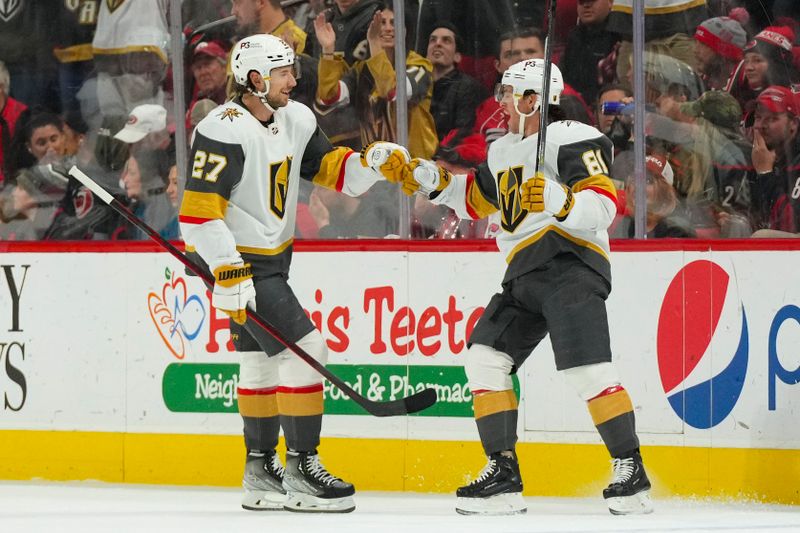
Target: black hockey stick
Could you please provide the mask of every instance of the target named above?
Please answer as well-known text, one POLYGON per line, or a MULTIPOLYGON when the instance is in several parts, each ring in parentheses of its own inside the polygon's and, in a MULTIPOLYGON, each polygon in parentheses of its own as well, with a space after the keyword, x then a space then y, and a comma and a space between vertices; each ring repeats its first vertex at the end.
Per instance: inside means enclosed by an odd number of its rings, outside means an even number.
POLYGON ((552 40, 554 37, 557 0, 548 0, 547 17, 547 26, 544 45, 544 67, 542 92, 539 96, 540 100, 540 106, 539 129, 537 143, 537 154, 535 166, 535 176, 543 168, 545 155, 547 122, 548 116, 552 67, 552 40))
POLYGON ((192 38, 199 34, 200 34, 212 29, 234 23, 236 19, 236 15, 230 15, 230 16, 215 20, 202 25, 193 30, 188 40, 190 43, 192 38))
MULTIPOLYGON (((410 396, 396 400, 383 402, 369 400, 357 392, 296 344, 285 339, 276 328, 256 312, 247 308, 247 316, 334 385, 340 389, 369 413, 375 416, 382 417, 410 414, 423 410, 433 405, 437 399, 436 391, 430 387, 410 396)), ((215 280, 211 275, 165 239, 77 167, 73 165, 68 173, 89 189, 99 198, 130 222, 141 230, 210 286, 214 285, 215 280)))

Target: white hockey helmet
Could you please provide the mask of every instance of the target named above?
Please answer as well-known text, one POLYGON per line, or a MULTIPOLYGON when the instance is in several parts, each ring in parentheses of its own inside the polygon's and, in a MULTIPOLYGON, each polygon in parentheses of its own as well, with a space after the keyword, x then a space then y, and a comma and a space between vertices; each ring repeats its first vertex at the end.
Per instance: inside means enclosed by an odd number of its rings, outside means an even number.
POLYGON ((263 77, 267 85, 265 93, 269 92, 269 82, 271 70, 275 68, 294 65, 295 59, 295 54, 292 48, 283 40, 270 34, 257 34, 242 39, 234 47, 231 54, 231 67, 234 78, 237 84, 244 86, 248 86, 248 75, 250 71, 256 71, 263 77))
MULTIPOLYGON (((527 59, 511 65, 503 74, 501 82, 503 86, 512 86, 515 103, 527 91, 534 91, 537 95, 543 92, 544 64, 544 59, 527 59)), ((558 66, 552 63, 549 99, 549 103, 553 105, 559 105, 561 94, 565 88, 562 74, 558 66)))

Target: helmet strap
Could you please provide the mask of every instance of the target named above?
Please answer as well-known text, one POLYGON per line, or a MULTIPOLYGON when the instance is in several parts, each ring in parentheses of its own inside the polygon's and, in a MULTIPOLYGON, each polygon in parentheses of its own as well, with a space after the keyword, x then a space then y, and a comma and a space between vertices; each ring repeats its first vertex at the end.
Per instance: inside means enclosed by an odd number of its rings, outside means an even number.
POLYGON ((540 108, 540 97, 537 95, 536 103, 534 105, 532 110, 528 113, 522 113, 519 108, 518 105, 520 98, 514 95, 514 107, 519 116, 519 129, 518 133, 521 135, 525 135, 525 119, 534 115, 540 108))
POLYGON ((266 86, 264 91, 257 91, 252 83, 248 83, 248 91, 255 96, 258 97, 261 102, 270 112, 274 113, 276 110, 269 104, 268 99, 268 94, 270 85, 268 80, 265 79, 266 86))

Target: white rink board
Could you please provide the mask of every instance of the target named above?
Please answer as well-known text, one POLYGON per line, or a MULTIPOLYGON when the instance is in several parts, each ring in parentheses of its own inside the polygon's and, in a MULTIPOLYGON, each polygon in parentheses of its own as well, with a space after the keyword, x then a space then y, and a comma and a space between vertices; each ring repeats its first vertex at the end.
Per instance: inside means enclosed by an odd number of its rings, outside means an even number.
MULTIPOLYGON (((173 363, 236 363, 236 355, 226 349, 227 330, 217 330, 218 349, 209 351, 211 309, 202 283, 183 274, 178 262, 165 253, 5 253, 0 264, 0 389, 4 407, 0 412, 0 429, 69 430, 147 433, 240 434, 241 422, 235 413, 173 412, 165 404, 162 386, 166 368, 173 363), (172 306, 176 297, 183 307, 179 317, 184 328, 182 360, 172 353, 160 336, 147 305, 150 292, 172 306), (167 268, 178 272, 168 283, 165 273, 167 268)), ((624 383, 634 401, 639 431, 645 444, 756 448, 800 448, 800 426, 796 423, 800 400, 800 388, 775 379, 775 409, 769 409, 770 328, 774 326, 773 357, 790 377, 800 364, 800 323, 791 315, 777 328, 776 314, 787 306, 800 306, 800 284, 794 283, 800 264, 797 252, 651 252, 620 252, 613 255, 614 288, 608 304, 613 351, 624 383), (726 369, 741 341, 743 309, 747 323, 746 365, 740 394, 726 416, 709 428, 699 429, 684 422, 670 407, 659 369, 657 342, 660 312, 666 291, 683 266, 698 260, 709 261, 729 276, 717 327, 696 368, 681 382, 684 387, 701 384, 726 369)), ((321 312, 324 336, 336 343, 328 363, 354 365, 411 365, 415 367, 460 367, 467 321, 498 289, 505 265, 498 253, 480 252, 296 252, 290 282, 312 317, 321 312), (439 341, 435 353, 422 353, 417 345, 410 354, 398 353, 392 342, 392 322, 402 308, 408 307, 418 320, 427 315, 431 328, 450 304, 464 317, 453 323, 452 337, 444 320, 440 332, 423 336, 427 352, 439 341), (376 302, 381 304, 381 320, 377 321, 376 302)), ((585 408, 555 371, 549 343, 546 339, 521 371, 521 441, 600 443, 585 408)), ((379 419, 357 415, 327 416, 323 428, 326 436, 463 440, 477 440, 472 419, 462 416, 379 419)), ((418 342, 418 336, 395 335, 395 343, 418 342)), ((224 392, 233 393, 230 382, 224 392)))

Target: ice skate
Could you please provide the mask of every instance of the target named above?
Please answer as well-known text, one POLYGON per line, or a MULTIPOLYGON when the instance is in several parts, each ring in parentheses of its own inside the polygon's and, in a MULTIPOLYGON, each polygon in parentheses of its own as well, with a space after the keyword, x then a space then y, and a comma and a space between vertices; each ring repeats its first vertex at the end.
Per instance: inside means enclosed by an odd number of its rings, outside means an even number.
POLYGON ((612 459, 613 479, 607 488, 602 491, 611 513, 616 515, 635 514, 645 514, 653 512, 653 506, 649 492, 651 485, 644 469, 640 453, 637 449, 630 457, 612 459))
POLYGON ((283 510, 286 499, 286 493, 283 487, 284 468, 275 450, 264 452, 253 450, 248 453, 242 482, 245 493, 242 499, 242 507, 247 510, 259 511, 272 510, 283 510))
POLYGON ((346 482, 330 474, 321 463, 317 452, 298 452, 288 451, 285 475, 283 481, 283 486, 288 495, 284 508, 290 511, 299 512, 315 512, 344 513, 353 511, 356 507, 353 498, 355 490, 352 484, 346 482))
POLYGON ((513 452, 500 452, 491 454, 488 462, 477 478, 469 484, 457 489, 456 511, 460 514, 504 515, 525 513, 527 508, 522 496, 523 487, 517 459, 513 452))

